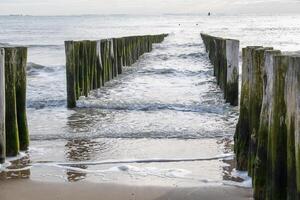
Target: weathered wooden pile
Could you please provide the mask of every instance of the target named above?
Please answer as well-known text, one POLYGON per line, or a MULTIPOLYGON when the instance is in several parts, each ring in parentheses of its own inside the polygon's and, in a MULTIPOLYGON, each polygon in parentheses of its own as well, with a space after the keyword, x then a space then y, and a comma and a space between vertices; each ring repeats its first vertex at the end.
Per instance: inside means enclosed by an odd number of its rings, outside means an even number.
POLYGON ((0 163, 4 162, 6 156, 16 156, 20 150, 27 150, 29 143, 29 138, 27 122, 26 109, 26 73, 27 51, 27 47, 6 47, 4 48, 0 48, 0 163))
POLYGON ((133 36, 129 37, 116 38, 99 40, 99 41, 65 41, 66 59, 67 87, 67 104, 68 108, 72 108, 76 107, 76 100, 78 100, 80 96, 87 96, 91 90, 101 88, 107 82, 122 73, 122 67, 131 65, 138 60, 139 57, 146 52, 151 52, 153 43, 161 43, 168 34, 161 34, 159 35, 133 36))
POLYGON ((224 92, 224 97, 227 102, 234 106, 238 106, 238 99, 239 91, 238 93, 239 61, 239 40, 226 39, 212 36, 205 34, 201 34, 202 39, 204 43, 206 50, 209 54, 209 58, 214 67, 214 74, 217 80, 217 83, 221 88, 224 92))
POLYGON ((255 199, 265 199, 280 200, 285 199, 296 200, 300 198, 300 118, 300 55, 284 54, 277 50, 256 46, 243 48, 242 52, 243 56, 242 73, 241 100, 240 105, 240 115, 235 135, 235 150, 238 170, 248 170, 249 174, 253 178, 254 194, 255 199))

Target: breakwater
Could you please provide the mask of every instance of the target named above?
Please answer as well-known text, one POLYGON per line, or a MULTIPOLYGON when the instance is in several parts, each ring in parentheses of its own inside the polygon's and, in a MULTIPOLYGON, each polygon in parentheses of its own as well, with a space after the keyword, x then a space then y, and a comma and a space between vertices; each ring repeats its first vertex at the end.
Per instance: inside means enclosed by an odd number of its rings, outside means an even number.
POLYGON ((4 162, 6 156, 16 156, 20 150, 27 150, 29 143, 29 137, 27 121, 26 110, 26 74, 27 52, 27 47, 6 47, 4 48, 0 48, 0 163, 4 162))
POLYGON ((291 54, 286 54, 269 47, 252 46, 243 48, 242 53, 243 60, 242 69, 242 80, 240 110, 240 115, 235 135, 235 150, 238 170, 248 170, 249 176, 253 178, 254 195, 255 199, 273 199, 271 200, 288 199, 295 200, 300 198, 300 137, 299 129, 300 103, 299 83, 300 73, 300 56, 291 54))
POLYGON ((224 97, 227 102, 234 106, 238 106, 238 97, 239 93, 238 89, 239 65, 239 40, 226 39, 218 37, 211 36, 206 34, 201 34, 201 37, 205 46, 206 50, 209 54, 209 58, 214 67, 214 77, 216 75, 217 83, 224 92, 224 97))
POLYGON ((121 74, 123 66, 129 66, 136 62, 140 56, 147 52, 152 51, 152 45, 155 43, 161 43, 168 34, 162 34, 158 35, 135 36, 118 38, 98 40, 100 41, 65 41, 66 61, 67 87, 67 104, 68 108, 72 108, 76 107, 76 102, 80 96, 87 96, 91 90, 101 88, 107 82, 121 74))

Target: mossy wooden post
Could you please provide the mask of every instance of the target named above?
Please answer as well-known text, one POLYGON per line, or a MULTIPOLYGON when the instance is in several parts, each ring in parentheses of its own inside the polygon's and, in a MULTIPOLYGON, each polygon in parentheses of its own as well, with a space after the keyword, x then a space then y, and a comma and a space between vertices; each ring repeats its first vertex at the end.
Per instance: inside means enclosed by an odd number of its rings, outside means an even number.
POLYGON ((17 47, 16 50, 16 87, 16 101, 17 113, 17 117, 19 136, 19 140, 20 150, 24 151, 28 149, 29 143, 29 134, 27 121, 26 106, 26 88, 27 82, 26 75, 27 53, 27 48, 25 47, 17 47))
POLYGON ((19 152, 19 135, 17 117, 16 93, 16 62, 17 50, 14 48, 5 48, 5 82, 6 88, 5 86, 6 108, 6 128, 5 126, 6 132, 6 155, 9 156, 16 156, 19 152))
POLYGON ((75 75, 75 86, 76 94, 75 92, 76 100, 81 96, 82 90, 82 86, 81 82, 82 78, 82 75, 80 67, 81 60, 80 51, 80 42, 73 42, 73 48, 74 54, 73 52, 74 57, 74 61, 75 75))
POLYGON ((83 93, 85 97, 87 97, 89 93, 90 89, 90 76, 89 78, 90 73, 89 56, 89 41, 82 41, 83 43, 83 55, 82 60, 83 58, 83 64, 82 66, 84 70, 84 89, 83 93))
POLYGON ((113 39, 109 39, 109 60, 110 68, 110 72, 109 76, 110 80, 114 79, 115 76, 116 78, 115 63, 114 65, 115 60, 114 45, 114 41, 113 39))
POLYGON ((3 48, 0 48, 0 164, 5 162, 6 152, 6 148, 5 129, 5 59, 5 52, 3 48))
POLYGON ((242 57, 243 61, 242 66, 242 81, 240 103, 240 114, 234 138, 235 142, 235 149, 237 165, 238 170, 246 171, 248 168, 248 162, 249 144, 250 140, 249 113, 249 103, 250 99, 249 95, 250 87, 250 73, 253 67, 252 58, 253 50, 260 47, 254 46, 252 47, 247 47, 242 49, 242 57))
POLYGON ((258 131, 260 123, 260 117, 262 105, 263 93, 263 79, 264 57, 264 52, 267 50, 272 50, 272 48, 258 48, 253 51, 252 58, 252 70, 250 70, 250 75, 249 82, 250 86, 249 95, 250 103, 249 107, 249 111, 250 119, 249 117, 250 137, 249 151, 248 164, 248 172, 249 176, 253 176, 254 172, 254 164, 257 151, 258 131))
POLYGON ((274 56, 280 55, 281 51, 271 50, 267 50, 264 54, 264 65, 262 74, 263 78, 263 96, 261 112, 260 119, 260 123, 258 133, 258 137, 257 152, 255 160, 255 166, 253 182, 254 190, 254 195, 255 199, 260 200, 264 200, 266 197, 267 186, 268 174, 268 163, 267 159, 268 141, 268 137, 270 132, 270 128, 269 119, 272 113, 273 89, 274 72, 273 63, 274 56))
POLYGON ((226 52, 227 68, 227 72, 226 76, 227 80, 226 84, 225 95, 226 102, 229 102, 231 105, 236 106, 238 105, 239 85, 239 42, 240 41, 236 40, 227 39, 226 42, 226 52))
POLYGON ((75 61, 74 54, 74 42, 72 41, 66 41, 65 43, 66 61, 66 69, 67 87, 67 106, 68 108, 72 108, 76 107, 76 99, 77 101, 76 92, 76 85, 75 80, 76 82, 75 73, 75 64, 74 59, 75 61))
POLYGON ((287 74, 285 80, 285 105, 287 106, 286 115, 285 121, 287 129, 287 199, 290 200, 299 199, 300 193, 297 193, 296 156, 296 143, 295 139, 299 136, 300 132, 297 132, 297 123, 297 118, 300 119, 297 115, 298 106, 298 102, 300 93, 299 94, 300 61, 300 57, 298 56, 291 55, 289 59, 289 64, 287 74))
POLYGON ((267 193, 267 199, 278 200, 286 199, 287 195, 286 187, 287 185, 287 128, 285 122, 286 110, 285 99, 284 101, 285 79, 289 64, 289 56, 274 56, 274 79, 273 92, 274 96, 272 117, 270 121, 271 123, 271 131, 269 139, 270 139, 268 149, 268 156, 270 160, 270 181, 267 193))
POLYGON ((226 59, 225 45, 225 40, 221 38, 216 38, 218 37, 214 38, 216 42, 216 47, 215 52, 216 50, 215 63, 216 67, 215 67, 217 71, 216 74, 217 74, 216 79, 217 77, 217 83, 224 92, 225 86, 225 77, 226 59))
POLYGON ((118 71, 119 67, 118 68, 119 63, 118 52, 118 39, 114 38, 113 39, 113 51, 114 55, 113 66, 114 71, 113 69, 114 74, 113 72, 114 77, 117 77, 119 73, 118 71))
POLYGON ((77 41, 79 42, 74 42, 75 46, 74 49, 78 48, 78 51, 79 57, 77 61, 78 61, 79 75, 79 79, 80 95, 78 96, 76 96, 76 101, 80 96, 84 96, 85 86, 85 69, 84 52, 84 42, 82 41, 77 41), (77 45, 78 43, 78 47, 77 45))
POLYGON ((97 58, 98 60, 97 51, 97 43, 96 41, 92 41, 91 44, 91 49, 92 49, 91 53, 92 59, 91 63, 92 67, 92 89, 96 89, 99 88, 97 82, 98 84, 97 77, 97 58))
POLYGON ((97 55, 97 82, 98 88, 100 88, 104 85, 103 80, 103 74, 102 76, 103 70, 102 58, 101 45, 101 41, 99 41, 101 40, 97 41, 97 53, 96 51, 97 55))
POLYGON ((295 77, 297 81, 294 83, 296 87, 296 95, 297 95, 295 100, 296 102, 295 121, 295 128, 294 132, 295 144, 295 158, 296 178, 296 195, 298 199, 299 200, 300 198, 300 86, 299 88, 300 80, 300 58, 298 57, 296 57, 294 61, 294 66, 296 73, 295 72, 295 77))
POLYGON ((122 42, 122 38, 119 38, 117 39, 116 40, 117 56, 117 62, 118 70, 118 74, 122 74, 122 66, 123 68, 122 55, 123 47, 122 42))
POLYGON ((108 81, 107 74, 107 64, 106 51, 107 53, 106 48, 106 40, 101 40, 100 42, 101 52, 102 68, 103 68, 102 73, 102 79, 103 85, 108 81))

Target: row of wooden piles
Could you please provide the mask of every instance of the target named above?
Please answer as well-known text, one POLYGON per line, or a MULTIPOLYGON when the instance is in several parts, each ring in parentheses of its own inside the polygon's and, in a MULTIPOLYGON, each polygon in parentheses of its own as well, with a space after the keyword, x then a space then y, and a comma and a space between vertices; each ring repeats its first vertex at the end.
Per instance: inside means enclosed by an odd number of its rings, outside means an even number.
POLYGON ((6 156, 16 156, 20 150, 27 150, 29 143, 29 138, 27 122, 26 111, 26 73, 27 51, 27 47, 7 47, 3 48, 0 48, 0 163, 4 163, 6 156))
POLYGON ((76 102, 80 96, 88 96, 89 92, 92 90, 100 88, 107 82, 121 74, 123 66, 129 66, 136 62, 140 56, 147 52, 152 51, 152 45, 155 43, 161 43, 168 34, 161 34, 159 35, 154 35, 136 36, 117 38, 99 40, 99 41, 65 41, 66 61, 67 87, 67 104, 68 108, 72 108, 76 107, 76 102))
MULTIPOLYGON (((270 47, 254 46, 243 48, 242 53, 242 69, 240 103, 240 114, 235 136, 235 150, 238 170, 248 171, 250 177, 252 177, 254 190, 254 198, 260 200, 281 200, 285 199, 292 200, 300 200, 300 55, 289 53, 283 53, 270 47)), ((209 54, 209 58, 214 66, 214 73, 220 86, 224 91, 226 101, 234 105, 238 105, 238 78, 239 42, 236 40, 230 40, 203 34, 201 34, 206 50, 209 54)))
POLYGON ((238 88, 239 84, 238 80, 239 74, 239 40, 226 39, 205 34, 201 34, 201 37, 205 46, 206 50, 209 54, 209 58, 214 67, 214 77, 216 75, 217 83, 223 91, 225 100, 229 103, 234 106, 238 106, 238 94, 239 96, 238 88))
POLYGON ((253 181, 254 193, 255 199, 281 200, 285 199, 292 200, 296 200, 300 199, 300 97, 300 56, 291 54, 285 54, 268 47, 255 46, 243 48, 242 53, 243 60, 242 69, 242 79, 240 109, 240 115, 235 135, 235 150, 238 170, 247 170, 253 181))

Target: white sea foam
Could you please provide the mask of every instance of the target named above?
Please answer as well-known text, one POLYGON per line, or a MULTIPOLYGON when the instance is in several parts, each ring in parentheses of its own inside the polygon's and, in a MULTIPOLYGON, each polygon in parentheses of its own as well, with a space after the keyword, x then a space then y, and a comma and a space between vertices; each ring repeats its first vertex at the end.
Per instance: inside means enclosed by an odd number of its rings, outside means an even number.
POLYGON ((11 162, 14 161, 19 160, 27 156, 28 155, 24 152, 20 152, 17 156, 11 157, 7 157, 6 160, 7 162, 11 162))
MULTIPOLYGON (((20 152, 17 156, 13 157, 7 157, 4 164, 0 164, 0 172, 5 171, 11 171, 7 168, 9 167, 13 164, 11 162, 22 159, 23 158, 27 156, 28 155, 24 152, 20 152)), ((17 171, 15 168, 14 170, 10 170, 13 171, 17 171)))
POLYGON ((239 171, 235 169, 233 169, 232 173, 231 171, 231 176, 234 177, 240 178, 244 181, 240 182, 228 181, 224 181, 224 184, 229 185, 237 186, 239 187, 252 188, 252 178, 248 176, 248 172, 246 171, 239 171))
POLYGON ((194 158, 160 158, 140 159, 136 159, 116 160, 108 160, 89 162, 55 162, 51 163, 54 164, 62 166, 68 166, 87 165, 100 165, 117 164, 121 164, 140 163, 160 163, 179 162, 191 162, 204 161, 219 160, 224 159, 233 158, 233 154, 231 153, 227 153, 229 154, 223 154, 216 156, 212 157, 194 158))
POLYGON ((64 166, 56 164, 44 163, 46 164, 34 164, 33 167, 47 167, 58 168, 72 171, 102 175, 104 176, 105 174, 114 173, 126 173, 130 175, 139 176, 155 176, 165 178, 183 178, 190 174, 191 174, 191 172, 187 170, 181 169, 164 169, 153 167, 139 167, 131 165, 119 165, 105 169, 98 170, 96 169, 84 169, 77 167, 64 166))
POLYGON ((11 164, 11 162, 6 161, 5 163, 1 164, 0 165, 0 172, 5 171, 3 170, 7 169, 7 166, 8 168, 11 164))

